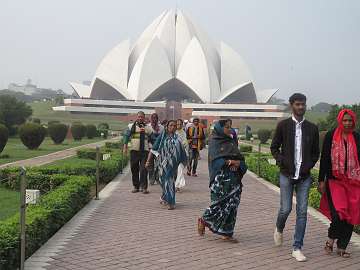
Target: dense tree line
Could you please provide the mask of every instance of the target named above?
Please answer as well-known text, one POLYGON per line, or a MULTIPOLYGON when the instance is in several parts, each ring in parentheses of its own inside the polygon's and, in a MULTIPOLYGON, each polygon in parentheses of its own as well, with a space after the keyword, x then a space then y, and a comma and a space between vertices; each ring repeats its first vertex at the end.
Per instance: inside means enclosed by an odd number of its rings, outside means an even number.
MULTIPOLYGON (((356 114, 358 119, 360 119, 360 102, 359 104, 349 105, 340 105, 342 106, 336 105, 332 105, 332 106, 328 115, 325 120, 320 120, 318 124, 319 128, 320 131, 324 131, 334 129, 337 125, 337 116, 340 110, 346 108, 353 110, 356 114)), ((360 124, 358 120, 356 129, 360 132, 360 124)))

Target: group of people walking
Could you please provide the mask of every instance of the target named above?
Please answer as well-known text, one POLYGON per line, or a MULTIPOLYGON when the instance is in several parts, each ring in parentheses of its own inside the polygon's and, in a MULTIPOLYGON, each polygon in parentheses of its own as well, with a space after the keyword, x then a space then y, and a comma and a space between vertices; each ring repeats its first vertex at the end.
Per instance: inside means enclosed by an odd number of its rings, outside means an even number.
MULTIPOLYGON (((320 165, 318 189, 321 195, 320 211, 330 219, 331 223, 324 249, 326 253, 331 254, 336 241, 338 255, 344 258, 350 257, 350 253, 346 251, 355 225, 360 224, 360 136, 355 130, 357 117, 353 111, 345 109, 338 112, 337 127, 326 134, 322 147, 320 165)), ((319 141, 319 132, 316 125, 305 119, 306 105, 306 97, 302 94, 297 93, 288 98, 293 116, 279 122, 276 128, 271 145, 271 152, 280 170, 279 182, 280 190, 280 208, 276 218, 273 238, 275 246, 281 246, 283 242, 283 232, 292 207, 294 189, 296 196, 296 221, 292 252, 292 256, 298 261, 307 261, 302 251, 306 228, 309 192, 312 185, 311 169, 315 167, 320 156, 319 141)), ((179 175, 184 176, 183 170, 187 167, 187 175, 198 176, 196 171, 199 151, 203 147, 204 133, 198 125, 198 119, 194 119, 192 126, 184 130, 183 120, 170 120, 149 148, 148 143, 141 142, 144 134, 151 136, 150 126, 144 125, 137 127, 144 115, 139 112, 138 119, 129 129, 128 138, 134 139, 133 150, 150 149, 143 154, 135 153, 130 154, 134 188, 133 192, 138 192, 141 185, 145 194, 148 189, 145 180, 146 168, 150 169, 155 156, 154 167, 159 168, 159 180, 163 191, 161 203, 169 205, 169 209, 174 209, 175 203, 176 180, 179 175), (139 175, 138 165, 143 165, 139 175), (138 129, 141 135, 135 135, 138 129)), ((238 242, 233 236, 242 190, 242 179, 247 170, 246 162, 238 147, 237 135, 232 127, 232 121, 229 119, 216 121, 209 137, 208 152, 209 184, 211 201, 210 205, 198 219, 197 231, 202 237, 207 229, 221 236, 224 241, 238 242)))
POLYGON ((175 209, 175 193, 181 191, 185 185, 185 168, 187 171, 187 175, 197 177, 197 168, 200 152, 204 146, 205 138, 205 132, 198 118, 194 118, 190 123, 185 124, 183 119, 164 121, 160 124, 158 115, 155 113, 151 115, 149 124, 146 121, 144 112, 140 111, 137 115, 137 120, 129 125, 124 137, 124 153, 127 154, 128 150, 128 143, 131 142, 130 157, 130 164, 134 189, 131 191, 134 193, 141 192, 145 194, 149 194, 148 185, 148 175, 151 184, 159 183, 163 192, 159 203, 168 206, 169 211, 175 209))

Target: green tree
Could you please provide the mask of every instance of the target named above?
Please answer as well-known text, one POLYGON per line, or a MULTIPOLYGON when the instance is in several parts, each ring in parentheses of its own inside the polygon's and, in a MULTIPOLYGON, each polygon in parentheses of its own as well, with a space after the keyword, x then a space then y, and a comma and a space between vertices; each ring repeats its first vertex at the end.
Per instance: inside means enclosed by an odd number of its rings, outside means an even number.
POLYGON ((34 123, 28 123, 21 126, 20 125, 19 131, 19 135, 22 142, 27 148, 31 150, 36 149, 40 146, 44 139, 46 134, 46 129, 42 126, 38 124, 34 123))
MULTIPOLYGON (((329 114, 325 120, 321 120, 318 122, 319 130, 322 131, 334 129, 337 125, 337 117, 340 110, 345 109, 345 108, 353 110, 356 114, 358 119, 359 119, 360 115, 360 104, 348 105, 342 105, 340 106, 336 104, 332 106, 330 111, 329 114)), ((356 130, 360 131, 360 124, 358 120, 356 130)))
POLYGON ((15 125, 20 125, 26 122, 26 119, 32 115, 32 111, 31 107, 26 104, 25 102, 19 101, 14 97, 7 95, 3 95, 1 96, 0 97, 0 122, 2 122, 10 131, 15 125))
POLYGON ((64 96, 62 95, 57 95, 55 98, 55 104, 59 106, 65 105, 64 104, 64 96))
POLYGON ((263 129, 259 129, 257 133, 258 134, 258 138, 262 144, 268 143, 266 142, 270 139, 271 135, 271 130, 263 129))
POLYGON ((0 153, 2 152, 8 140, 8 130, 5 125, 0 124, 0 153))

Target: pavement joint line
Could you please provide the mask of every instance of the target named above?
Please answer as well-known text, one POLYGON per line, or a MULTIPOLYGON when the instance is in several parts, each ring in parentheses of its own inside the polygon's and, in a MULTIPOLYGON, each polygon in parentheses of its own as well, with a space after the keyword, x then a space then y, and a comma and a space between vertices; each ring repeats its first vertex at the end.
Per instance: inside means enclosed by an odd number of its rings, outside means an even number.
POLYGON ((68 241, 75 235, 79 229, 86 221, 90 219, 94 211, 103 203, 106 198, 108 198, 117 187, 128 175, 130 171, 129 166, 126 166, 123 171, 123 174, 119 174, 99 192, 99 196, 100 200, 95 200, 93 199, 85 206, 69 221, 56 233, 39 249, 30 257, 26 260, 25 265, 25 270, 45 270, 44 267, 50 265, 47 263, 54 260, 52 257, 57 255, 65 246, 68 241), (41 257, 41 261, 37 260, 41 257))
MULTIPOLYGON (((247 173, 255 179, 270 189, 280 194, 280 188, 266 180, 260 177, 252 171, 248 171, 247 173)), ((326 217, 313 207, 309 206, 308 209, 308 213, 316 219, 322 223, 328 226, 330 226, 330 222, 327 217, 326 217)), ((360 236, 355 233, 352 234, 351 242, 355 245, 359 247, 360 247, 360 236)), ((297 197, 293 196, 293 203, 296 204, 296 198, 297 197)))

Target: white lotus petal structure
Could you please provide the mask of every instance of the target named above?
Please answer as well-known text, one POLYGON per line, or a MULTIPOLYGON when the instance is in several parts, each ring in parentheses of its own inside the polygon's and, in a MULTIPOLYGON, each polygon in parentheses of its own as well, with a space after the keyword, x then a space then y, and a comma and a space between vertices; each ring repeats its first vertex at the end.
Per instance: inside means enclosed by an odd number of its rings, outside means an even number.
POLYGON ((255 90, 249 69, 243 58, 229 46, 223 42, 216 44, 180 10, 170 10, 164 12, 149 25, 131 47, 129 40, 122 42, 107 53, 100 63, 90 86, 77 83, 70 83, 72 87, 80 98, 86 98, 102 100, 132 100, 140 102, 149 102, 166 100, 185 101, 199 103, 244 103, 248 104, 257 103, 267 103, 272 96, 276 93, 278 89, 270 89, 262 91, 255 90))

